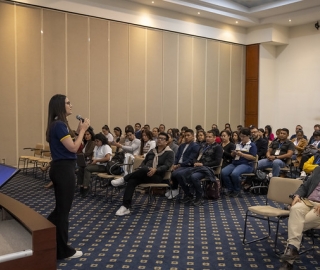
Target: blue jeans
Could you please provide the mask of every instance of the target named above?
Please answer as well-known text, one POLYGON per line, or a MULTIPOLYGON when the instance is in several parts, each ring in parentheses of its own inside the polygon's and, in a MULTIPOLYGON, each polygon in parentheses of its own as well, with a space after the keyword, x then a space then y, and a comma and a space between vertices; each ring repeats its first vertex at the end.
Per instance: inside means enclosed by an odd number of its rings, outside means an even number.
POLYGON ((240 190, 240 175, 244 173, 251 173, 253 170, 252 165, 243 164, 235 166, 236 165, 230 164, 229 165, 223 168, 221 174, 221 176, 223 183, 230 193, 232 191, 239 192, 240 190))
POLYGON ((266 169, 267 168, 272 168, 272 174, 274 177, 278 177, 280 173, 280 169, 284 167, 285 167, 286 163, 279 159, 275 159, 274 161, 271 161, 267 159, 263 159, 259 161, 258 160, 258 165, 257 169, 262 170, 266 169))

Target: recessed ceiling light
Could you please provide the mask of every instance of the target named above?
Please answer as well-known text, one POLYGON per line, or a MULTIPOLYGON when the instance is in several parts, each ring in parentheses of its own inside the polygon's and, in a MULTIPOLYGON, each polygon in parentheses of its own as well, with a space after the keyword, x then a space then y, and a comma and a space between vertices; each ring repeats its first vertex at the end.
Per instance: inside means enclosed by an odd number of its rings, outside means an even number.
POLYGON ((152 1, 152 4, 154 4, 154 1, 152 1))
POLYGON ((289 19, 289 22, 291 22, 291 19, 289 19))
POLYGON ((197 13, 200 14, 200 12, 197 13))
POLYGON ((238 21, 236 21, 236 24, 238 24, 238 21))

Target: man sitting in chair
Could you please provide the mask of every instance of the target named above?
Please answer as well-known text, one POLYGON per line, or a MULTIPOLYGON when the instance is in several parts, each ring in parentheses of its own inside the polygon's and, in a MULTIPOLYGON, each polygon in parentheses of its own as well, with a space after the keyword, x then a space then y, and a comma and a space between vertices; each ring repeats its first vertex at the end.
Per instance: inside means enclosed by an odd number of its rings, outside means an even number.
POLYGON ((280 169, 286 166, 286 160, 291 158, 295 150, 295 147, 293 143, 289 140, 288 141, 289 131, 287 128, 282 128, 279 137, 270 144, 268 151, 266 154, 266 158, 261 160, 259 160, 257 169, 262 170, 266 169, 267 168, 272 168, 272 176, 277 177, 278 177, 280 173, 280 169))
POLYGON ((194 142, 194 133, 192 129, 186 129, 184 133, 184 142, 179 146, 178 151, 175 157, 175 163, 174 161, 173 171, 171 175, 172 187, 172 191, 168 191, 165 195, 168 199, 172 199, 176 197, 179 193, 178 185, 180 181, 185 181, 184 174, 193 166, 198 154, 200 146, 194 142))
POLYGON ((287 246, 284 253, 281 257, 282 263, 280 270, 293 269, 293 261, 299 257, 299 250, 303 234, 303 232, 320 226, 320 167, 318 166, 313 172, 310 178, 302 184, 293 196, 293 201, 291 205, 288 223, 288 235, 287 246))
POLYGON ((215 180, 214 172, 207 167, 217 167, 220 165, 223 153, 223 150, 221 146, 215 142, 216 136, 213 130, 211 130, 206 132, 206 143, 201 148, 199 152, 198 157, 194 164, 194 167, 188 170, 185 176, 186 181, 181 180, 184 178, 179 178, 179 183, 185 194, 184 198, 180 201, 183 203, 191 202, 192 200, 194 206, 198 206, 201 204, 202 194, 202 190, 200 180, 208 176, 212 177, 215 180), (190 190, 191 187, 194 188, 195 189, 196 197, 194 201, 193 200, 193 195, 190 190))
POLYGON ((135 189, 139 184, 146 183, 161 183, 166 172, 172 167, 174 160, 174 153, 167 144, 169 138, 167 134, 163 132, 158 134, 157 142, 157 146, 153 149, 148 152, 140 167, 135 171, 121 178, 111 181, 112 186, 119 186, 127 184, 123 198, 123 204, 116 213, 117 216, 122 216, 130 213, 129 209, 131 205, 132 197, 135 189))

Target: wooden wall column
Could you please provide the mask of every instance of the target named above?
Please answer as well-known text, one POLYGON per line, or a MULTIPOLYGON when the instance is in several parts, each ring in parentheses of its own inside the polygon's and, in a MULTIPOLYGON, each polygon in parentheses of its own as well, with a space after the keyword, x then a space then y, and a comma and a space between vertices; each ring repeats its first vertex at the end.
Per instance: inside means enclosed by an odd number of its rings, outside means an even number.
POLYGON ((255 44, 246 46, 246 70, 245 93, 245 126, 248 127, 251 125, 258 127, 258 108, 259 86, 259 44, 255 44))

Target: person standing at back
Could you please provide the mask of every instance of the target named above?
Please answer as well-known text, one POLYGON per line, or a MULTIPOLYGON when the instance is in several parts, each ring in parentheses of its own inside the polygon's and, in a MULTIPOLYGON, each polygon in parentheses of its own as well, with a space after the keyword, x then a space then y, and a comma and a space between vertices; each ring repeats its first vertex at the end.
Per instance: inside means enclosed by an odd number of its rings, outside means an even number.
POLYGON ((79 121, 78 129, 77 130, 78 136, 73 142, 72 138, 74 135, 68 124, 67 117, 72 114, 72 106, 69 100, 65 95, 57 94, 50 99, 48 113, 48 121, 46 135, 46 139, 49 144, 52 157, 51 166, 49 174, 53 184, 56 203, 55 208, 52 213, 48 216, 48 220, 53 223, 56 227, 57 255, 57 259, 72 258, 77 258, 82 256, 82 252, 76 250, 67 244, 68 240, 69 214, 74 196, 75 184, 75 175, 76 153, 80 146, 84 135, 89 126, 90 121, 86 118, 83 122, 79 121))

